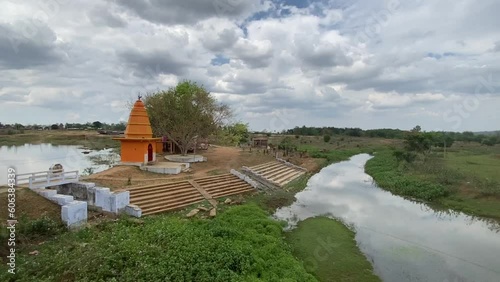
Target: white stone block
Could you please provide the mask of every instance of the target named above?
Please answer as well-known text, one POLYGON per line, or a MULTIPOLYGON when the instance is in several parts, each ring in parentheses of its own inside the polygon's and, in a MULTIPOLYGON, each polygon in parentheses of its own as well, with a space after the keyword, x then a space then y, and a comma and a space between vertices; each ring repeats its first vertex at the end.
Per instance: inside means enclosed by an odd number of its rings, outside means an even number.
POLYGON ((74 201, 74 197, 73 196, 57 194, 53 196, 49 199, 61 206, 65 205, 74 201))
POLYGON ((51 197, 56 195, 57 193, 57 191, 55 190, 44 189, 40 189, 40 190, 39 194, 45 198, 50 199, 51 197))
POLYGON ((130 204, 126 206, 124 210, 126 214, 135 217, 140 218, 142 215, 142 210, 136 205, 130 204))
MULTIPOLYGON (((117 213, 124 209, 129 203, 130 205, 130 192, 128 191, 117 191, 113 193, 112 192, 110 199, 110 209, 109 211, 116 213, 117 213)), ((105 210, 104 208, 103 206, 103 210, 105 210)))
POLYGON ((87 203, 83 201, 74 201, 61 207, 61 217, 63 222, 65 222, 68 227, 76 227, 86 222, 87 220, 87 203))
POLYGON ((106 211, 110 211, 110 201, 111 193, 109 188, 100 187, 96 187, 95 190, 95 206, 101 207, 102 209, 106 211))
POLYGON ((92 188, 96 186, 95 183, 89 182, 77 182, 73 184, 75 185, 82 186, 88 189, 88 188, 92 188))

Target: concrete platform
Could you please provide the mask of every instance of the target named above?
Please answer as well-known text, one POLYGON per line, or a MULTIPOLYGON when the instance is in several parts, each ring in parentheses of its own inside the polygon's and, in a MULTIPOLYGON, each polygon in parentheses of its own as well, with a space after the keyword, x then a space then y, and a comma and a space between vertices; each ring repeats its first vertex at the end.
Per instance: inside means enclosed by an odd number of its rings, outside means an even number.
POLYGON ((207 161, 207 158, 202 156, 203 155, 184 155, 186 156, 180 155, 169 155, 165 156, 166 161, 167 160, 173 162, 188 163, 203 162, 207 161))
POLYGON ((156 163, 149 165, 141 166, 140 169, 146 171, 163 174, 179 174, 181 171, 190 167, 189 163, 173 162, 156 162, 156 163))

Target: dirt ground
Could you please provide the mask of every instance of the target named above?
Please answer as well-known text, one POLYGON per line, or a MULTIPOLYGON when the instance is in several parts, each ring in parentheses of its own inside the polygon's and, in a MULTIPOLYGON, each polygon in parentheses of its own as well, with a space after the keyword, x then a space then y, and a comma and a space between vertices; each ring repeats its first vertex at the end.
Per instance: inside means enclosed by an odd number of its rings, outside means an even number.
MULTIPOLYGON (((208 150, 198 152, 202 155, 207 158, 207 162, 191 164, 191 172, 174 175, 166 175, 147 172, 143 171, 136 167, 128 166, 116 166, 105 171, 82 178, 82 180, 94 182, 98 185, 112 188, 113 189, 120 189, 136 186, 190 179, 213 175, 228 173, 232 168, 238 169, 244 166, 252 166, 274 160, 274 156, 265 154, 262 151, 253 149, 252 152, 235 147, 215 147, 211 146, 208 150), (129 176, 131 184, 128 185, 129 176)), ((315 169, 318 165, 317 161, 313 159, 302 159, 305 167, 311 170, 315 169)), ((158 156, 159 160, 164 161, 164 156, 158 156)), ((297 164, 297 160, 293 161, 297 164)))
MULTIPOLYGON (((40 196, 34 192, 27 188, 16 188, 16 217, 20 217, 23 215, 30 219, 35 219, 45 215, 56 220, 60 220, 61 207, 58 205, 40 196)), ((0 192, 0 207, 2 207, 0 210, 0 219, 3 223, 7 220, 8 214, 7 208, 8 200, 7 194, 6 190, 5 192, 0 192)))

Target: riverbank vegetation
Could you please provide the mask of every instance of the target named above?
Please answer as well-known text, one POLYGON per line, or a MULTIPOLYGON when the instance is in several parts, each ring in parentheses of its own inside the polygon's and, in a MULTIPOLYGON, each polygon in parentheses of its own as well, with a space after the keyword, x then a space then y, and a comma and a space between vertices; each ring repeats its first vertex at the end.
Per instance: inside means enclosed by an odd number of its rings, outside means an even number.
POLYGON ((38 251, 36 256, 23 253, 17 257, 17 275, 13 279, 5 270, 0 273, 0 281, 76 281, 233 281, 238 280, 247 281, 259 279, 265 281, 315 281, 314 277, 306 272, 301 263, 292 256, 290 248, 282 238, 282 226, 277 222, 269 218, 268 214, 255 205, 248 204, 229 208, 215 219, 184 219, 176 215, 160 215, 137 220, 121 218, 115 222, 106 222, 74 232, 67 232, 39 246, 29 246, 27 251, 38 251))
POLYGON ((339 221, 324 217, 315 217, 299 222, 297 227, 291 231, 286 233, 286 240, 292 247, 292 253, 303 262, 307 271, 311 273, 320 281, 381 281, 378 277, 374 275, 372 266, 358 248, 354 236, 354 232, 339 221))
POLYGON ((443 146, 435 146, 429 137, 419 132, 415 131, 408 136, 404 147, 384 150, 377 152, 373 158, 367 162, 365 169, 374 179, 381 188, 388 190, 395 194, 427 201, 448 208, 474 215, 500 219, 500 176, 498 172, 500 168, 500 145, 491 146, 468 142, 457 142, 443 146))

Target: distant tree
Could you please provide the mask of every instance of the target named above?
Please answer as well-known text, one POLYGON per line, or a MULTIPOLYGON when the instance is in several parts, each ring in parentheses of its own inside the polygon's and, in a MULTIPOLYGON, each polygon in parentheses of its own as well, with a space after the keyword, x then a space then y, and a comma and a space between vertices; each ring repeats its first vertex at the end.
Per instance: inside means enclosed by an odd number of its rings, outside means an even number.
POLYGON ((421 132, 421 127, 418 125, 417 125, 410 131, 413 132, 421 132))
POLYGON ((431 151, 434 141, 431 134, 421 132, 416 130, 412 130, 411 132, 406 135, 404 143, 405 145, 405 151, 414 153, 422 155, 425 162, 427 156, 431 151))
POLYGON ((297 146, 296 146, 291 138, 287 136, 288 137, 283 138, 283 140, 279 143, 278 148, 279 149, 284 151, 284 155, 286 156, 290 154, 289 153, 297 149, 297 146))
POLYGON ((180 148, 182 154, 186 155, 188 150, 193 146, 198 137, 205 138, 217 131, 231 115, 230 109, 227 105, 219 103, 205 88, 190 81, 182 81, 177 86, 171 88, 166 91, 160 91, 148 94, 144 97, 144 102, 149 115, 154 134, 158 136, 166 135, 171 140, 180 148))
POLYGON ((99 121, 95 121, 92 123, 92 127, 96 129, 102 128, 103 124, 99 121))
POLYGON ((324 135, 323 138, 324 142, 327 143, 330 141, 331 137, 330 135, 324 135))
POLYGON ((50 128, 53 130, 58 130, 59 129, 59 125, 57 124, 52 124, 50 128))
POLYGON ((483 139, 481 143, 488 146, 493 146, 498 143, 496 142, 498 141, 496 136, 490 136, 490 137, 483 139))

